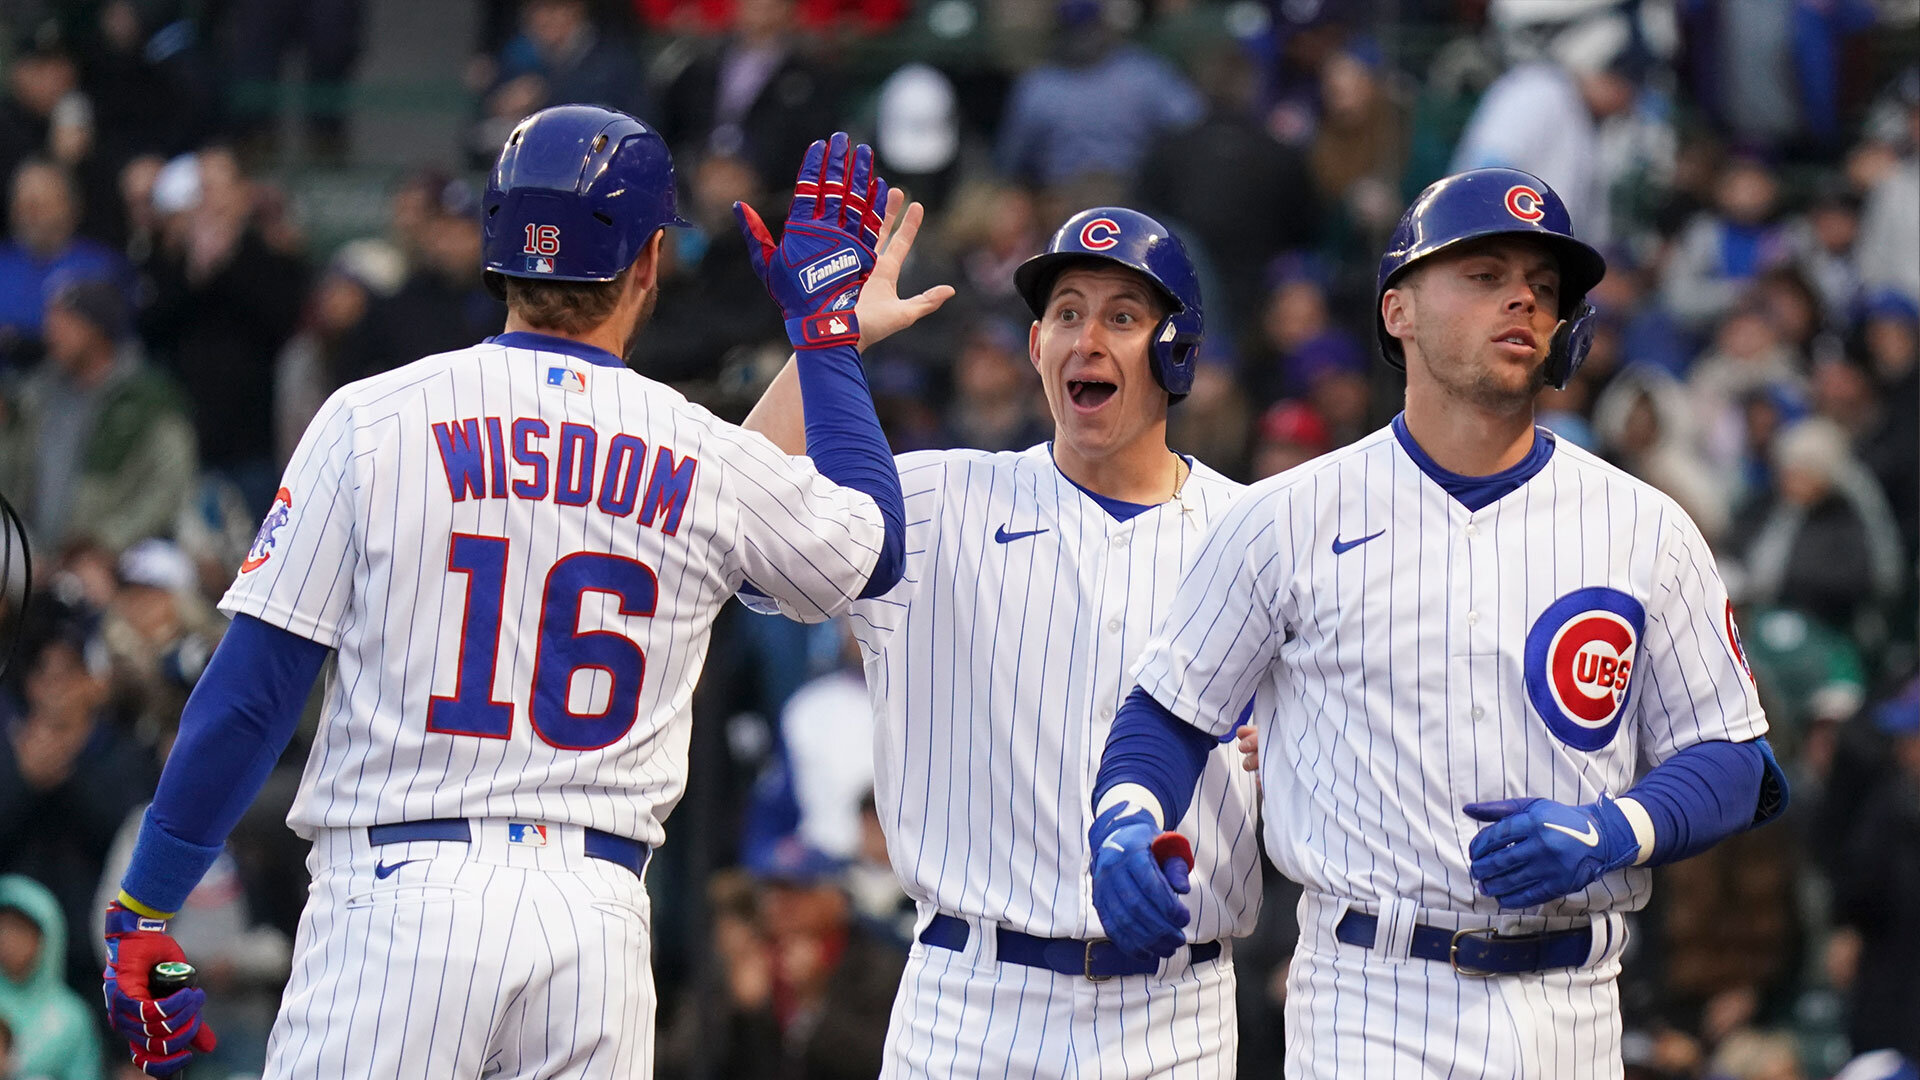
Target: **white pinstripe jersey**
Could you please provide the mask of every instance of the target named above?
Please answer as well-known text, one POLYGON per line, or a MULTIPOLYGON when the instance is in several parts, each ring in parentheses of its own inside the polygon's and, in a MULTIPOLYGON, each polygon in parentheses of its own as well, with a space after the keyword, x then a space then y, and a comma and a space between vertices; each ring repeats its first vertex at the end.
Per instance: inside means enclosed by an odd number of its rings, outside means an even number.
MULTIPOLYGON (((915 452, 899 457, 908 526, 906 575, 889 594, 855 604, 852 626, 866 654, 866 674, 876 713, 876 800, 894 868, 912 897, 949 913, 980 918, 1046 938, 1102 937, 1091 901, 1087 836, 1093 783, 1115 710, 1132 685, 1130 667, 1170 600, 1181 569, 1211 523, 1246 488, 1196 464, 1179 498, 1120 523, 1060 472, 1046 443, 1019 454, 964 450, 915 452)), ((1231 749, 1212 754, 1183 828, 1196 849, 1188 940, 1205 941, 1251 932, 1259 899, 1254 782, 1231 749)))
POLYGON ((339 661, 290 822, 298 831, 448 817, 496 817, 588 826, 655 844, 685 782, 691 695, 702 668, 715 612, 749 578, 796 619, 821 620, 845 610, 875 565, 884 529, 873 498, 826 481, 805 458, 792 457, 621 365, 608 353, 537 335, 504 335, 515 347, 490 343, 431 357, 340 389, 319 412, 291 459, 280 494, 242 571, 220 605, 338 649, 339 661))
MULTIPOLYGON (((1268 848, 1282 872, 1313 889, 1364 902, 1403 897, 1425 908, 1495 915, 1498 903, 1475 892, 1466 847, 1481 826, 1459 810, 1472 801, 1533 795, 1575 805, 1625 791, 1648 768, 1700 740, 1749 740, 1765 733, 1766 723, 1733 631, 1726 591, 1698 529, 1669 497, 1566 442, 1557 442, 1539 473, 1477 512, 1470 512, 1425 472, 1390 427, 1259 484, 1218 524, 1182 582, 1167 621, 1141 658, 1139 681, 1163 705, 1207 731, 1228 731, 1239 701, 1259 686, 1279 703, 1261 734, 1268 848)), ((1541 915, 1570 915, 1639 907, 1648 895, 1650 871, 1627 867, 1541 909, 1541 915)))

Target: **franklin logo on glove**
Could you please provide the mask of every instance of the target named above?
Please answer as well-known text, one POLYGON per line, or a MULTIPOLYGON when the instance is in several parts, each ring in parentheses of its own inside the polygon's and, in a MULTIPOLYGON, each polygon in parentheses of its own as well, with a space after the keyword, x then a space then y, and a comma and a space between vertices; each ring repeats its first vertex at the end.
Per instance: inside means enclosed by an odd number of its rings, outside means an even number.
POLYGON ((809 293, 817 291, 820 287, 856 271, 860 268, 860 257, 851 247, 841 250, 806 267, 802 272, 802 285, 809 293))

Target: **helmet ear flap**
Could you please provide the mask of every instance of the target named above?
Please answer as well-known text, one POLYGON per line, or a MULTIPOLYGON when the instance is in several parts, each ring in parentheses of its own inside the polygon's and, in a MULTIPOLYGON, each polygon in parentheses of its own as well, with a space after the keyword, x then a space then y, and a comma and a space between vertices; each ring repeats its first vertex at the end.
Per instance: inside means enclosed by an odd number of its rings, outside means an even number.
POLYGON ((1171 395, 1176 403, 1190 392, 1201 344, 1204 337, 1203 331, 1188 326, 1191 320, 1184 311, 1165 316, 1159 324, 1149 345, 1149 365, 1156 382, 1171 395))
POLYGON ((1583 301, 1571 317, 1560 321, 1551 339, 1544 372, 1547 384, 1556 389, 1563 389, 1584 360, 1591 346, 1594 329, 1595 307, 1583 301))

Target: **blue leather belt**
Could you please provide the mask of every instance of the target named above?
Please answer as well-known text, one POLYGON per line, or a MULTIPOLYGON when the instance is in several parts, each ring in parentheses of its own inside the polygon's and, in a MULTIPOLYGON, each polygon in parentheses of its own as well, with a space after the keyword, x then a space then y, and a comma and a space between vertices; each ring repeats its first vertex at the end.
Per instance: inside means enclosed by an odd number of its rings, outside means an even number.
MULTIPOLYGON (((1585 965, 1592 951, 1592 927, 1585 927, 1523 935, 1504 936, 1489 928, 1472 928, 1455 931, 1426 925, 1415 925, 1409 952, 1412 957, 1447 963, 1462 975, 1481 976, 1534 972, 1585 965)), ((1339 942, 1371 949, 1376 941, 1377 917, 1349 910, 1334 929, 1339 942)))
MULTIPOLYGON (((471 829, 467 819, 430 819, 418 821, 374 826, 368 828, 369 843, 376 846, 412 841, 444 841, 471 842, 471 829)), ((629 870, 637 876, 642 875, 651 851, 645 843, 590 828, 585 829, 584 852, 587 856, 609 862, 629 870)))
MULTIPOLYGON (((1038 937, 1004 927, 996 927, 997 957, 1000 961, 1047 969, 1065 975, 1082 976, 1096 981, 1121 976, 1157 973, 1161 963, 1158 958, 1139 959, 1128 955, 1106 940, 1053 939, 1038 937)), ((957 951, 965 949, 971 926, 964 920, 947 914, 936 914, 919 936, 921 942, 931 946, 957 951)), ((1198 964, 1216 960, 1223 951, 1218 941, 1188 945, 1189 963, 1198 964)))

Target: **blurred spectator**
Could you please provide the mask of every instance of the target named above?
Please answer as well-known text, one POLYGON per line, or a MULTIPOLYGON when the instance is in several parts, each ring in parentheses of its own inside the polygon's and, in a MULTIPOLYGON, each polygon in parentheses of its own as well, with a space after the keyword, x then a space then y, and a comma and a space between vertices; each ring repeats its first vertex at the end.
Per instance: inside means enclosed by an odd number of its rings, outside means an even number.
POLYGON ((1803 1080, 1796 1046, 1791 1036, 1784 1033, 1743 1029, 1728 1035, 1715 1050, 1708 1064, 1706 1080, 1803 1080))
POLYGON ((886 78, 876 93, 874 146, 878 166, 891 185, 904 190, 934 213, 943 208, 961 170, 961 132, 956 87, 946 74, 928 64, 916 61, 903 65, 886 78))
MULTIPOLYGON (((906 0, 799 0, 796 6, 796 24, 810 31, 877 33, 897 24, 910 7, 906 0)), ((631 0, 631 6, 648 26, 673 34, 688 35, 722 33, 731 24, 737 4, 735 0, 631 0)))
POLYGON ((1605 459, 1674 498, 1711 544, 1725 532, 1731 510, 1729 485, 1700 459, 1692 437, 1693 423, 1684 387, 1663 370, 1649 365, 1630 365, 1610 382, 1593 407, 1593 427, 1605 459))
POLYGON ((833 626, 835 655, 831 669, 805 683, 788 698, 780 715, 779 732, 798 812, 793 837, 838 863, 857 856, 861 845, 860 805, 872 790, 874 767, 871 754, 851 752, 872 747, 874 717, 861 667, 860 651, 845 620, 833 626))
MULTIPOLYGON (((1271 402, 1286 398, 1304 398, 1310 395, 1312 377, 1329 365, 1353 369, 1364 375, 1368 365, 1367 351, 1350 332, 1333 324, 1326 288, 1315 270, 1303 268, 1297 260, 1281 259, 1278 282, 1266 297, 1256 344, 1247 353, 1240 380, 1257 401, 1271 402)), ((1335 446, 1350 441, 1336 436, 1335 446)), ((1334 422, 1323 413, 1321 419, 1334 422)))
POLYGON ((98 616, 43 594, 35 599, 17 661, 24 670, 24 702, 0 704, 6 737, 0 740, 0 815, 32 826, 8 829, 0 840, 0 870, 29 874, 52 890, 66 916, 69 936, 63 948, 68 984, 97 993, 100 968, 93 961, 92 942, 98 932, 94 896, 111 841, 132 808, 151 797, 158 770, 151 754, 127 738, 106 714, 111 674, 107 653, 97 631, 98 616))
MULTIPOLYGON (((1058 0, 1053 61, 1024 72, 1013 85, 998 135, 996 161, 1003 174, 1050 189, 1092 178, 1108 178, 1123 192, 1132 189, 1139 170, 1156 140, 1199 123, 1206 111, 1205 101, 1184 76, 1162 58, 1122 39, 1112 22, 1114 15, 1108 0, 1058 0)), ((1062 207, 1066 214, 1082 208, 1062 207)))
POLYGON ((1906 123, 1901 145, 1887 147, 1888 155, 1898 154, 1868 185, 1862 216, 1858 260, 1862 286, 1868 289, 1892 289, 1920 305, 1920 206, 1920 68, 1909 68, 1896 83, 1896 98, 1904 112, 1906 123))
POLYGON ((1643 59, 1632 43, 1633 27, 1627 16, 1616 12, 1592 15, 1561 30, 1551 46, 1551 59, 1518 64, 1487 89, 1455 150, 1450 172, 1490 166, 1512 167, 1534 174, 1553 188, 1567 205, 1577 234, 1593 243, 1614 239, 1608 204, 1610 186, 1621 163, 1608 160, 1601 143, 1600 124, 1634 109, 1643 59))
POLYGON ((10 207, 12 240, 0 248, 0 370, 33 358, 37 353, 48 293, 63 281, 76 278, 100 279, 124 285, 128 273, 123 259, 106 246, 75 234, 79 218, 78 193, 69 174, 52 162, 32 158, 12 173, 10 207))
POLYGON ((11 177, 21 163, 30 157, 49 154, 54 115, 61 103, 79 94, 79 71, 61 36, 58 21, 44 18, 20 35, 7 66, 7 99, 0 102, 0 175, 11 177))
POLYGON ((1836 920, 1860 933, 1862 945, 1852 983, 1849 1034, 1855 1052, 1895 1048, 1911 1059, 1920 1059, 1920 1027, 1913 1022, 1920 1013, 1920 940, 1920 681, 1909 681, 1896 696, 1871 708, 1873 723, 1892 743, 1892 767, 1865 793, 1849 835, 1837 841, 1844 854, 1834 878, 1836 920))
POLYGON ((1747 447, 1745 402, 1755 394, 1779 391, 1804 399, 1808 385, 1799 359, 1782 340, 1776 323, 1755 295, 1749 297, 1719 325, 1711 349, 1692 366, 1687 382, 1693 406, 1697 440, 1695 448, 1709 468, 1724 477, 1732 478, 1747 447))
POLYGON ((1295 400, 1283 400, 1274 404, 1262 415, 1256 428, 1250 479, 1256 481, 1272 476, 1310 460, 1331 449, 1331 440, 1325 424, 1307 403, 1295 400))
POLYGON ((943 265, 932 268, 932 278, 954 285, 957 295, 942 311, 962 309, 970 314, 991 313, 1024 325, 1032 321, 1031 313, 1013 290, 1013 270, 1041 249, 1046 237, 1033 198, 1023 189, 988 181, 977 181, 962 187, 956 194, 954 204, 941 223, 940 248, 944 253, 943 265))
POLYGON ((1397 219, 1405 203, 1400 196, 1400 180, 1408 149, 1408 116, 1383 79, 1382 58, 1370 42, 1364 48, 1352 47, 1334 53, 1321 69, 1321 114, 1311 151, 1312 176, 1320 198, 1329 205, 1343 207, 1368 238, 1385 234, 1397 219))
POLYGON ((1774 220, 1779 184, 1767 166, 1752 158, 1735 158, 1722 169, 1716 187, 1716 210, 1696 216, 1680 237, 1668 263, 1661 287, 1664 305, 1691 331, 1701 332, 1732 309, 1758 273, 1790 257, 1787 238, 1774 220))
POLYGON ((302 58, 305 87, 303 116, 311 150, 324 160, 339 161, 346 152, 347 85, 360 52, 365 0, 231 0, 222 15, 230 31, 227 53, 232 120, 243 136, 253 143, 269 138, 277 113, 282 66, 296 51, 302 58))
POLYGON ((1045 416, 1039 381, 1029 358, 1027 328, 1001 319, 984 319, 976 323, 961 345, 954 363, 954 396, 948 412, 948 438, 952 445, 993 451, 1023 450, 1051 437, 1052 425, 1045 416))
POLYGON ((364 239, 345 244, 334 256, 308 299, 299 329, 278 355, 274 377, 275 461, 285 462, 328 395, 346 381, 347 373, 368 368, 369 313, 375 305, 392 297, 406 277, 406 265, 399 253, 382 240, 364 239))
POLYGON ((134 721, 134 730, 145 740, 158 744, 171 737, 187 698, 224 632, 226 621, 199 593, 197 568, 172 541, 150 538, 128 548, 118 560, 118 584, 102 629, 102 638, 109 654, 119 712, 134 721))
POLYGON ((480 204, 476 193, 463 181, 451 181, 442 188, 418 229, 418 258, 397 291, 383 297, 376 291, 368 307, 362 330, 351 348, 334 357, 336 385, 359 380, 437 353, 468 347, 503 329, 505 307, 487 291, 482 281, 480 204))
POLYGON ((1191 391, 1168 415, 1167 444, 1230 477, 1246 477, 1252 446, 1255 407, 1238 385, 1229 366, 1207 357, 1203 350, 1203 358, 1196 367, 1191 391))
POLYGON ((45 320, 46 362, 21 386, 6 415, 0 415, 0 478, 42 540, 53 543, 72 537, 92 537, 115 552, 144 537, 169 533, 194 481, 197 464, 195 437, 181 392, 170 379, 147 364, 138 341, 130 335, 125 302, 116 284, 79 279, 60 288, 47 305, 45 320))
POLYGON ((1196 75, 1209 107, 1205 117, 1195 128, 1156 139, 1142 167, 1139 192, 1145 209, 1175 224, 1202 244, 1215 263, 1222 289, 1206 298, 1209 321, 1225 315, 1222 325, 1251 326, 1256 320, 1266 264, 1278 253, 1308 247, 1320 229, 1318 208, 1304 158, 1298 150, 1273 138, 1255 120, 1260 72, 1242 48, 1235 46, 1210 54, 1196 75))
POLYGON ((1879 1050, 1862 1054, 1852 1060, 1838 1073, 1834 1076, 1833 1080, 1920 1080, 1920 1066, 1897 1051, 1879 1050))
POLYGON ((643 75, 635 55, 625 43, 607 37, 596 24, 586 0, 526 0, 521 9, 521 34, 506 43, 498 57, 491 86, 483 93, 481 121, 472 135, 471 154, 475 167, 490 168, 509 132, 526 116, 547 106, 569 103, 596 104, 651 118, 652 111, 645 99, 643 75))
MULTIPOLYGON (((691 197, 680 212, 695 228, 668 230, 661 257, 661 298, 634 359, 647 377, 669 382, 723 378, 727 369, 752 367, 770 354, 775 371, 789 353, 777 306, 768 303, 765 289, 751 269, 744 240, 730 209, 736 200, 764 206, 758 175, 743 158, 712 154, 697 161, 686 175, 691 197)), ((773 375, 746 379, 755 395, 773 375)))
POLYGON ((1769 723, 1769 741, 1791 770, 1797 796, 1803 789, 1813 801, 1831 762, 1837 726, 1855 714, 1865 699, 1866 677, 1860 652, 1850 637, 1798 611, 1782 608, 1760 608, 1740 613, 1744 647, 1769 723))
POLYGON ((214 147, 183 161, 179 207, 165 219, 163 242, 150 267, 155 295, 142 320, 142 330, 158 361, 177 376, 192 403, 202 463, 233 478, 260 514, 271 500, 278 476, 273 461, 273 360, 293 332, 306 294, 307 273, 301 260, 272 246, 255 216, 255 190, 230 151, 214 147))
POLYGON ((1861 295, 1861 283, 1855 252, 1860 235, 1860 198, 1842 185, 1830 184, 1821 189, 1803 216, 1789 223, 1782 241, 1793 253, 1794 265, 1817 293, 1829 323, 1843 324, 1861 295))
POLYGON ((1874 418, 1861 434, 1857 445, 1863 463, 1880 483, 1901 532, 1910 559, 1920 552, 1920 411, 1913 406, 1920 398, 1920 307, 1898 292, 1886 291, 1873 298, 1866 308, 1862 335, 1876 409, 1874 418))
POLYGON ((1791 606, 1842 630, 1862 633, 1861 617, 1875 615, 1900 592, 1906 572, 1899 537, 1883 497, 1849 450, 1844 432, 1830 420, 1818 417, 1800 421, 1782 432, 1774 444, 1774 491, 1742 516, 1733 535, 1744 538, 1745 601, 1791 606))
POLYGON ((19 874, 0 875, 0 1017, 8 1031, 8 1059, 18 1068, 18 1075, 39 1080, 99 1080, 103 1076, 101 1048, 96 1030, 96 1009, 64 983, 67 920, 51 892, 32 879, 19 874))
POLYGON ((189 17, 183 0, 109 0, 98 7, 93 46, 81 56, 83 83, 95 105, 99 140, 109 161, 120 163, 140 154, 176 155, 203 143, 210 136, 216 103, 215 66, 201 43, 201 29, 189 17))
POLYGON ((795 0, 737 0, 731 34, 711 50, 689 58, 676 53, 666 57, 684 66, 669 75, 658 123, 679 161, 689 164, 707 153, 736 157, 752 165, 755 187, 771 184, 782 188, 796 171, 810 142, 834 130, 839 103, 826 69, 798 51, 793 30, 795 0))
POLYGON ((1849 37, 1870 29, 1878 19, 1872 0, 1680 0, 1692 85, 1698 100, 1741 147, 1770 151, 1831 146, 1840 134, 1842 67, 1849 37))

